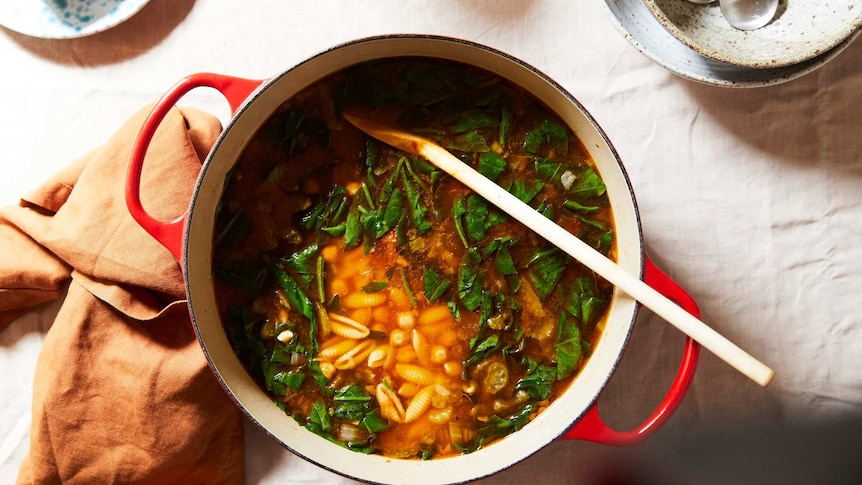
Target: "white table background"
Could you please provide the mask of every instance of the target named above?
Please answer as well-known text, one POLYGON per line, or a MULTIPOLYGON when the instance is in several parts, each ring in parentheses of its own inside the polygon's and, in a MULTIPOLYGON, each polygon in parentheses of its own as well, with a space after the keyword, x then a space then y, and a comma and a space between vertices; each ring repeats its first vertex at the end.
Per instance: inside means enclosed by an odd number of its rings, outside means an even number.
MULTIPOLYGON (((775 369, 778 376, 763 390, 708 353, 703 354, 696 377, 679 411, 652 439, 673 442, 713 427, 793 423, 801 417, 824 418, 862 410, 862 157, 862 45, 858 41, 825 67, 789 83, 754 89, 731 89, 699 84, 671 74, 641 55, 613 28, 597 0, 370 0, 284 1, 152 0, 139 14, 114 29, 90 37, 70 40, 43 40, 0 29, 0 203, 7 205, 62 167, 104 142, 125 119, 190 72, 206 71, 265 79, 334 44, 369 35, 388 33, 431 33, 465 38, 508 52, 545 72, 577 97, 606 131, 624 161, 639 201, 647 247, 656 262, 696 297, 707 323, 775 369)), ((632 426, 645 417, 662 396, 675 371, 684 341, 679 332, 644 311, 619 369, 599 401, 602 414, 616 427, 632 426)), ((0 333, 0 483, 12 483, 28 445, 30 394, 36 357, 57 305, 52 304, 19 319, 0 333)), ((580 483, 607 447, 583 442, 558 442, 497 476, 497 483, 580 483)), ((246 482, 250 484, 293 483, 354 483, 294 456, 248 424, 246 482)), ((227 118, 227 104, 209 92, 194 92, 182 101, 227 118)))

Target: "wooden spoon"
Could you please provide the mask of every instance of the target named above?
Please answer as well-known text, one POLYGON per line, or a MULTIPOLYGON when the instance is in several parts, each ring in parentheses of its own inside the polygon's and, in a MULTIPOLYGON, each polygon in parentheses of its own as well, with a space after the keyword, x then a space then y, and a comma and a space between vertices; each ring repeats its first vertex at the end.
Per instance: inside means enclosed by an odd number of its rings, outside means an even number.
POLYGON ((774 371, 750 355, 695 317, 658 292, 576 237, 461 161, 435 142, 370 118, 366 114, 344 112, 345 119, 365 133, 397 149, 422 157, 460 181, 503 211, 522 223, 660 316, 745 375, 762 386, 767 386, 774 376, 774 371))

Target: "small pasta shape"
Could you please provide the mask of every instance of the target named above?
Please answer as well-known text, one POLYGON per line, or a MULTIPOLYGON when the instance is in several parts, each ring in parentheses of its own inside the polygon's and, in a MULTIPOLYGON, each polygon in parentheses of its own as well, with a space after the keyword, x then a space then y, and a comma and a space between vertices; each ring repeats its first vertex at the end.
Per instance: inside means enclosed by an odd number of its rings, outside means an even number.
POLYGON ((348 309, 367 308, 375 307, 384 303, 387 298, 387 293, 383 292, 369 293, 356 292, 345 295, 341 299, 341 303, 343 307, 348 309))
POLYGON ((403 310, 408 309, 412 306, 409 297, 406 292, 401 288, 394 287, 389 290, 389 298, 391 303, 395 308, 403 310))
POLYGON ((403 383, 398 389, 397 394, 403 397, 408 398, 415 396, 422 388, 422 386, 408 381, 403 383))
POLYGON ((359 308, 351 311, 350 314, 350 318, 357 322, 367 326, 371 324, 372 318, 372 308, 359 308))
POLYGON ((334 362, 336 369, 341 370, 345 370, 354 368, 367 358, 374 349, 376 344, 370 340, 365 340, 354 346, 354 348, 338 357, 334 362))
POLYGON ((287 343, 291 341, 289 340, 292 340, 294 336, 294 332, 288 329, 281 332, 275 338, 283 343, 287 343))
POLYGON ((448 351, 446 347, 442 345, 433 345, 430 350, 429 354, 429 359, 431 363, 436 364, 442 364, 447 361, 448 357, 448 351))
POLYGON ((330 362, 320 362, 319 367, 322 373, 327 379, 331 379, 337 370, 334 365, 330 362))
POLYGON ((411 400, 405 412, 404 423, 409 423, 415 421, 424 414, 429 408, 431 404, 431 400, 435 386, 430 385, 421 389, 411 400))
POLYGON ((395 358, 396 362, 402 364, 411 364, 417 361, 415 350, 414 352, 412 346, 403 346, 398 349, 396 353, 395 358))
POLYGON ((424 367, 416 365, 398 363, 395 367, 397 374, 405 380, 420 385, 429 385, 435 383, 436 379, 436 374, 430 370, 424 367))
POLYGON ((416 329, 412 330, 412 344, 418 360, 421 365, 427 367, 431 365, 430 354, 431 347, 427 338, 424 334, 416 329))
POLYGON ((382 305, 375 307, 372 311, 371 319, 375 322, 387 322, 391 320, 392 314, 387 306, 382 305))
POLYGON ((416 324, 416 319, 413 312, 408 311, 404 311, 398 313, 396 317, 396 322, 399 328, 405 331, 412 331, 416 324))
POLYGON ((376 388, 376 396, 380 409, 381 415, 390 420, 396 422, 403 422, 405 417, 405 411, 399 398, 392 389, 388 387, 385 383, 379 383, 376 388))
POLYGON ((370 333, 369 327, 351 318, 333 313, 329 314, 331 331, 335 334, 346 338, 358 340, 367 337, 370 333))
POLYGON ((463 368, 462 363, 455 361, 448 361, 443 364, 443 369, 446 375, 451 377, 455 377, 459 376, 463 368))
POLYGON ((326 342, 328 343, 337 340, 337 342, 332 344, 322 346, 315 359, 322 360, 331 360, 340 356, 349 351, 356 346, 357 341, 352 339, 346 339, 339 337, 336 337, 326 342))
POLYGON ((349 287, 346 281, 340 278, 337 278, 332 280, 330 284, 331 290, 331 296, 338 295, 346 295, 349 291, 349 287))
POLYGON ((385 367, 390 358, 391 348, 388 344, 384 344, 378 346, 371 351, 368 357, 367 365, 372 368, 381 367, 385 367))
POLYGON ((400 329, 396 329, 391 332, 389 336, 390 344, 396 347, 402 346, 406 344, 410 341, 410 337, 408 333, 400 329))
POLYGON ((451 320, 451 313, 447 305, 435 305, 426 308, 421 311, 418 318, 418 321, 420 325, 435 323, 445 320, 451 320))
POLYGON ((420 326, 422 331, 427 337, 437 339, 444 334, 449 332, 453 332, 450 321, 441 321, 439 322, 424 325, 420 326))

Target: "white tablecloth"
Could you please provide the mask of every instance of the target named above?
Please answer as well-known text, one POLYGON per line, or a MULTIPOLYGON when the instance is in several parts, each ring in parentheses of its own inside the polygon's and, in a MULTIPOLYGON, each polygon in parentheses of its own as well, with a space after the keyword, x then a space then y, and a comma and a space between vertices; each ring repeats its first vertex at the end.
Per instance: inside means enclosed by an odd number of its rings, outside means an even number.
MULTIPOLYGON (((377 33, 431 33, 465 38, 508 52, 545 72, 577 97, 606 131, 624 161, 638 198, 647 247, 655 261, 695 296, 709 324, 776 370, 775 381, 764 390, 706 352, 681 409, 652 439, 673 442, 712 427, 750 423, 783 425, 804 418, 824 418, 862 410, 862 157, 862 46, 857 42, 825 67, 789 83, 759 89, 729 89, 700 84, 673 75, 641 55, 613 28, 597 0, 332 0, 324 2, 152 0, 139 14, 114 29, 87 38, 45 41, 4 30, 0 33, 0 202, 5 206, 68 163, 104 142, 123 121, 186 74, 209 71, 253 78, 267 78, 334 44, 377 33)), ((647 415, 669 385, 681 354, 683 338, 678 331, 643 311, 621 365, 599 402, 606 420, 619 428, 635 425, 647 415)), ((0 483, 12 483, 28 445, 30 392, 36 358, 56 304, 20 318, 0 334, 0 483)), ((557 442, 496 477, 502 483, 581 483, 607 447, 583 442, 557 442)), ((248 424, 246 483, 354 483, 294 456, 248 424)), ((218 96, 196 91, 182 101, 227 118, 228 108, 218 96)))

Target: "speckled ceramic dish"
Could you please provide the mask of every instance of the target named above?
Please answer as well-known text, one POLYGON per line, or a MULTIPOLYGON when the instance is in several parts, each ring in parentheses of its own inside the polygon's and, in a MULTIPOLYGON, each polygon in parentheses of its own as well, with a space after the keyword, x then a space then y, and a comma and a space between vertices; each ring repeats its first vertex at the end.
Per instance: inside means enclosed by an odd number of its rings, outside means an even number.
POLYGON ((684 0, 642 0, 647 8, 664 28, 685 45, 705 56, 730 64, 758 69, 776 68, 797 64, 816 57, 834 48, 854 33, 862 24, 862 0, 781 0, 775 17, 768 25, 756 30, 744 31, 733 28, 722 15, 718 2, 707 4, 697 4, 684 0))
POLYGON ((628 42, 649 59, 677 75, 701 83, 724 87, 745 88, 769 86, 788 82, 818 69, 836 57, 854 41, 862 31, 858 29, 832 49, 820 55, 799 63, 782 67, 762 68, 752 68, 723 62, 703 55, 691 48, 669 33, 648 10, 644 0, 602 0, 601 4, 613 25, 628 42))
POLYGON ((59 39, 77 38, 101 32, 119 24, 138 12, 150 0, 0 0, 0 25, 20 33, 35 37, 59 39))

